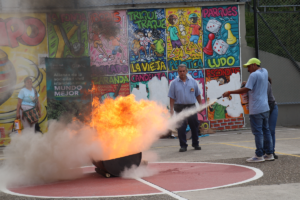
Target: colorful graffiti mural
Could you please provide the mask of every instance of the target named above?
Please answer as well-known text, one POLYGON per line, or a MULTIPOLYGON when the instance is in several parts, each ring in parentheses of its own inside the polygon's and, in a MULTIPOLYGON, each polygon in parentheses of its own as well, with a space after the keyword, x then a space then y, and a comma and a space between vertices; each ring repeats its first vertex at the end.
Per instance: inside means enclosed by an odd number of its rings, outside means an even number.
MULTIPOLYGON (((240 68, 239 67, 235 68, 226 68, 205 70, 206 87, 207 101, 208 102, 222 96, 224 92, 238 89, 241 87, 240 76, 240 68)), ((230 95, 230 97, 221 98, 217 100, 214 104, 208 107, 208 119, 211 120, 230 118, 243 117, 243 109, 241 103, 240 95, 230 95)))
POLYGON ((131 93, 135 95, 136 100, 147 99, 155 101, 167 107, 169 107, 168 88, 167 72, 161 72, 159 73, 137 74, 132 74, 130 77, 130 81, 131 93))
POLYGON ((144 10, 127 10, 128 20, 128 32, 129 56, 130 72, 133 73, 149 72, 160 71, 166 71, 166 51, 165 30, 166 26, 165 21, 165 16, 164 9, 148 9, 144 10))
POLYGON ((94 12, 89 12, 89 40, 90 50, 91 64, 100 68, 101 75, 127 74, 129 73, 128 61, 127 28, 127 20, 126 11, 96 11, 94 12))
MULTIPOLYGON (((169 108, 169 100, 167 96, 170 82, 177 77, 178 66, 183 63, 187 65, 189 75, 198 81, 202 94, 202 103, 208 102, 221 96, 223 92, 240 88, 240 56, 239 9, 238 5, 220 5, 220 6, 155 9, 145 9, 86 11, 26 14, 0 14, 0 142, 0 146, 9 143, 9 134, 12 128, 12 122, 16 116, 17 94, 24 85, 23 81, 26 76, 32 76, 33 84, 39 93, 42 110, 42 117, 39 122, 43 132, 47 132, 47 116, 53 116, 46 108, 58 106, 57 102, 74 102, 78 100, 90 103, 91 94, 87 90, 94 84, 93 96, 97 96, 102 101, 107 98, 114 98, 134 94, 137 100, 145 99, 154 100, 169 108), (66 64, 64 60, 53 61, 57 59, 72 59, 76 64, 72 63, 66 64), (81 62, 87 67, 80 71, 77 64, 81 62), (59 76, 66 73, 71 76, 59 76)), ((210 124, 212 128, 219 128, 219 122, 228 125, 224 129, 231 129, 243 126, 243 111, 239 95, 231 95, 231 98, 221 98, 206 110, 199 113, 198 117, 201 123, 210 124)))
POLYGON ((188 69, 198 69, 203 68, 202 47, 202 27, 201 8, 172 8, 166 9, 167 39, 168 70, 172 71, 178 69, 178 65, 182 63, 187 65, 188 69))
POLYGON ((39 121, 42 132, 47 131, 47 115, 46 108, 47 104, 46 89, 46 73, 43 67, 43 59, 47 52, 46 14, 0 14, 0 63, 0 131, 1 129, 0 145, 6 145, 10 142, 9 135, 12 130, 13 122, 16 117, 16 110, 18 99, 18 93, 24 86, 24 79, 28 76, 32 77, 34 87, 40 95, 39 99, 41 104, 42 116, 39 121))
POLYGON ((238 6, 234 5, 230 6, 206 7, 202 7, 203 27, 203 43, 204 47, 203 50, 204 54, 205 68, 212 68, 225 67, 240 66, 240 54, 239 31, 239 15, 238 6))
POLYGON ((48 24, 47 22, 49 53, 49 58, 73 58, 85 56, 89 56, 87 31, 88 33, 87 24, 87 14, 84 12, 72 12, 68 13, 49 13, 47 16, 48 24))
MULTIPOLYGON (((204 70, 189 70, 187 75, 195 79, 197 82, 201 92, 201 103, 204 104, 205 104, 205 87, 204 74, 204 70)), ((170 84, 171 82, 171 81, 178 77, 178 72, 176 71, 171 71, 173 72, 168 72, 168 78, 170 84)), ((208 120, 207 119, 206 109, 198 113, 198 119, 202 121, 208 120)), ((196 105, 199 106, 198 102, 197 101, 196 105)))
POLYGON ((102 103, 106 98, 110 98, 114 99, 120 96, 126 96, 130 94, 129 77, 128 75, 124 75, 106 76, 98 76, 97 74, 93 74, 92 78, 92 82, 94 85, 93 96, 97 96, 102 103))

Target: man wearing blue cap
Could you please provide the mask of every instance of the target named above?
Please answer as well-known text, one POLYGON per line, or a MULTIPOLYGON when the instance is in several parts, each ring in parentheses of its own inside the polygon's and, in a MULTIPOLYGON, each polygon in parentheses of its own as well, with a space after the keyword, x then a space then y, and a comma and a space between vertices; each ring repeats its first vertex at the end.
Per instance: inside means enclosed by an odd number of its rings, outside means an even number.
POLYGON ((250 75, 246 84, 244 88, 232 91, 228 91, 223 94, 223 97, 227 97, 231 94, 240 94, 248 92, 249 98, 249 112, 250 122, 253 135, 254 133, 256 147, 255 156, 246 160, 248 162, 262 162, 266 160, 269 161, 273 161, 274 159, 272 145, 272 140, 269 128, 269 114, 268 95, 267 91, 268 87, 268 71, 260 66, 261 61, 256 58, 252 58, 242 67, 248 68, 248 72, 250 72, 250 75))

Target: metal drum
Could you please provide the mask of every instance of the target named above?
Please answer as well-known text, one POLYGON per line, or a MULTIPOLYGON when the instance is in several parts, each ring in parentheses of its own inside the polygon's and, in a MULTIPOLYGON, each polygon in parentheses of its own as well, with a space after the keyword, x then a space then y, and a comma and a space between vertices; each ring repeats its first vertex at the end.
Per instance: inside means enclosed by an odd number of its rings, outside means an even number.
POLYGON ((139 166, 141 162, 142 157, 142 153, 140 151, 140 153, 129 155, 127 156, 114 159, 102 161, 93 161, 93 163, 96 167, 95 171, 103 176, 107 178, 112 177, 118 177, 120 176, 122 171, 124 171, 125 167, 128 168, 129 168, 133 165, 139 166))

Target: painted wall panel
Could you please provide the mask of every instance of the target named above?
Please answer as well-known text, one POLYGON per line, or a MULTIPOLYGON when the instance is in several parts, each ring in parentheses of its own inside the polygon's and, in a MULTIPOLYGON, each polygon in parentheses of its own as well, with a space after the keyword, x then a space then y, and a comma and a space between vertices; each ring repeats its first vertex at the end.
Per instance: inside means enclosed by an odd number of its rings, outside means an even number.
POLYGON ((131 93, 135 95, 135 99, 137 100, 146 99, 153 100, 167 107, 169 106, 168 89, 168 87, 167 72, 161 72, 157 73, 137 74, 132 74, 130 77, 130 81, 131 93))
POLYGON ((49 13, 47 16, 48 26, 47 27, 48 34, 49 56, 51 58, 73 58, 78 57, 89 56, 88 43, 87 16, 87 12, 68 12, 64 13, 49 13))
POLYGON ((92 79, 92 83, 93 83, 95 87, 94 86, 95 91, 93 91, 93 96, 97 96, 102 103, 106 98, 110 98, 114 99, 120 96, 126 96, 130 94, 129 77, 128 75, 123 75, 107 76, 103 76, 95 74, 93 74, 92 79))
POLYGON ((236 66, 240 66, 240 52, 239 29, 239 11, 237 5, 232 5, 228 6, 206 7, 202 7, 203 27, 203 50, 204 54, 205 68, 231 67, 236 66))
POLYGON ((39 121, 41 129, 44 133, 47 129, 46 108, 47 104, 46 89, 46 75, 44 67, 44 58, 47 54, 47 43, 46 20, 46 14, 39 13, 29 14, 0 14, 0 78, 0 146, 8 144, 10 142, 9 133, 11 133, 13 122, 16 117, 16 110, 19 92, 24 86, 24 79, 28 76, 32 77, 34 87, 40 95, 39 99, 41 104, 42 116, 39 121))
POLYGON ((128 59, 128 49, 127 24, 127 20, 126 11, 124 10, 122 11, 99 11, 89 12, 89 43, 91 62, 91 66, 95 66, 100 68, 99 72, 103 75, 125 74, 129 74, 128 59))
MULTIPOLYGON (((206 87, 206 98, 207 102, 214 100, 221 96, 224 92, 238 89, 241 87, 240 76, 240 68, 238 67, 236 68, 210 69, 205 71, 206 87)), ((243 117, 243 109, 241 103, 240 95, 233 94, 228 97, 218 99, 216 102, 207 109, 208 113, 208 120, 215 120, 228 118, 232 118, 243 117)))
POLYGON ((165 14, 164 9, 148 9, 144 10, 127 10, 128 20, 128 35, 129 39, 128 43, 129 47, 129 56, 130 72, 133 73, 151 72, 158 71, 166 71, 166 51, 165 30, 166 26, 165 21, 165 14))
POLYGON ((182 63, 187 65, 188 69, 198 69, 203 68, 202 45, 202 27, 201 8, 197 7, 192 8, 170 8, 166 9, 167 39, 168 70, 170 71, 177 70, 179 65, 182 63))

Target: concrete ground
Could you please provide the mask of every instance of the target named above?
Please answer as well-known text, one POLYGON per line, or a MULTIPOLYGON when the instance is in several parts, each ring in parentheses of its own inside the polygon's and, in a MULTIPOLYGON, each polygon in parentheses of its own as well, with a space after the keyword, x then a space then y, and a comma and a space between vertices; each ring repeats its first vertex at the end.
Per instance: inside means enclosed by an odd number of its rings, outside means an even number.
MULTIPOLYGON (((195 191, 193 192, 181 192, 176 194, 184 198, 192 200, 200 199, 203 200, 241 200, 254 200, 258 199, 271 200, 286 200, 291 199, 295 200, 300 199, 300 150, 299 146, 300 142, 300 127, 287 128, 285 127, 277 127, 276 132, 276 153, 280 158, 274 162, 254 163, 246 163, 246 159, 253 156, 255 148, 254 137, 249 129, 236 131, 220 132, 204 137, 200 138, 201 151, 196 151, 189 145, 188 152, 179 153, 178 139, 161 139, 151 146, 151 150, 157 153, 159 157, 159 161, 164 162, 170 161, 177 162, 210 162, 236 164, 254 167, 259 169, 265 174, 260 178, 253 181, 238 185, 217 189, 195 191)), ((103 199, 135 199, 151 200, 164 199, 162 200, 175 199, 167 195, 151 195, 149 196, 144 196, 113 198, 100 198, 103 199)), ((34 198, 19 197, 6 194, 0 192, 0 200, 25 199, 32 199, 34 198)), ((0 163, 3 159, 0 151, 0 163)), ((191 145, 191 139, 187 142, 191 145)))

